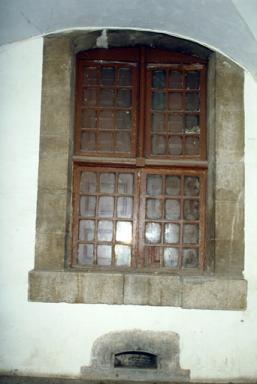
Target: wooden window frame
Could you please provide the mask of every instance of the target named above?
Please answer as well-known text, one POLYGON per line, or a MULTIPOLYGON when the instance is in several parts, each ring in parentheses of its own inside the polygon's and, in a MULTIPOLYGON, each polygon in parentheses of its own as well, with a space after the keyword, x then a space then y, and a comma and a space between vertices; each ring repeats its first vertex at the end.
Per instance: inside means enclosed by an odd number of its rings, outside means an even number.
MULTIPOLYGON (((143 47, 139 48, 97 49, 77 54, 77 61, 76 97, 75 112, 75 153, 73 157, 74 180, 73 203, 73 236, 72 257, 69 264, 71 268, 83 268, 95 270, 101 270, 109 268, 95 265, 89 266, 82 266, 77 264, 78 226, 79 171, 85 167, 101 166, 111 171, 112 167, 122 165, 127 171, 147 173, 183 175, 193 174, 201 178, 200 197, 201 207, 199 224, 200 228, 199 239, 199 256, 197 270, 203 271, 204 267, 205 239, 206 183, 208 164, 206 157, 206 62, 194 57, 162 50, 143 47), (80 137, 82 129, 80 127, 80 114, 83 107, 82 98, 83 66, 111 66, 128 65, 132 70, 132 103, 131 107, 132 121, 132 129, 131 150, 130 154, 120 153, 107 153, 96 150, 87 152, 81 150, 80 137), (149 116, 151 115, 151 92, 152 88, 151 71, 157 68, 166 68, 180 70, 183 75, 183 82, 185 82, 185 70, 199 70, 200 77, 198 90, 200 97, 200 136, 200 150, 199 155, 184 155, 180 156, 168 155, 152 155, 150 149, 151 124, 149 116)), ((144 239, 143 233, 144 219, 143 204, 139 207, 139 201, 144 202, 142 184, 139 192, 136 186, 135 209, 138 215, 134 220, 133 237, 138 240, 140 245, 133 244, 133 255, 130 270, 152 271, 156 268, 159 272, 170 270, 183 270, 181 253, 182 229, 180 229, 180 253, 178 269, 163 267, 163 255, 160 261, 161 267, 153 266, 145 267, 143 243, 144 239)), ((114 267, 113 263, 109 269, 127 270, 129 268, 114 267)), ((191 91, 185 90, 185 83, 182 90, 185 100, 185 93, 191 91)), ((186 117, 186 110, 185 105, 182 114, 186 117)), ((186 134, 182 134, 184 147, 186 134)), ((183 228, 183 216, 179 227, 183 228)), ((97 110, 102 107, 93 107, 97 110)), ((142 183, 137 180, 137 185, 142 183)), ((100 89, 98 85, 98 94, 100 89)))

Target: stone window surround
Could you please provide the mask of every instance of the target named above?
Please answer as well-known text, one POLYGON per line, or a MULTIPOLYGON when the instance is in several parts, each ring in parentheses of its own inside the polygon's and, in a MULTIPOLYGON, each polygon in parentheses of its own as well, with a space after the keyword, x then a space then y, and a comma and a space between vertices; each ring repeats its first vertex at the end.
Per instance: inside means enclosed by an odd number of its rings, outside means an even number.
POLYGON ((207 208, 206 265, 205 272, 194 275, 189 273, 179 274, 156 273, 150 274, 110 271, 97 272, 82 270, 69 270, 67 261, 71 245, 71 187, 72 183, 71 160, 73 152, 73 123, 75 56, 78 51, 96 47, 102 31, 84 33, 80 32, 45 37, 44 45, 40 145, 35 262, 35 269, 29 273, 29 297, 30 301, 81 303, 127 304, 144 305, 171 306, 186 308, 243 310, 246 306, 247 284, 242 275, 244 264, 244 122, 243 92, 244 74, 242 69, 222 55, 210 52, 197 44, 164 35, 141 32, 122 31, 119 42, 119 31, 108 32, 109 46, 130 46, 136 43, 149 45, 157 39, 160 48, 181 49, 187 53, 203 55, 209 55, 208 84, 208 163, 209 161, 207 208))

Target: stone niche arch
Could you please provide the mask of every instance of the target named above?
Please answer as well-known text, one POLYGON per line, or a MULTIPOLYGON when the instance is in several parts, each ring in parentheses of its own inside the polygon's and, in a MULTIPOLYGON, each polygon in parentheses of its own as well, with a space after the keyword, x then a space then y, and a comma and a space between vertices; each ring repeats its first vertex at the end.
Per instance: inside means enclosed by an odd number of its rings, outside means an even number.
POLYGON ((244 73, 242 69, 225 57, 197 43, 160 33, 129 30, 98 30, 89 32, 75 31, 49 35, 44 38, 42 94, 40 144, 36 233, 35 269, 29 273, 29 299, 33 301, 54 302, 153 305, 179 306, 185 308, 220 309, 245 309, 247 286, 242 274, 244 267, 244 114, 243 95, 244 73), (208 186, 206 224, 207 222, 206 241, 205 270, 200 274, 146 274, 94 272, 69 269, 69 259, 71 251, 71 201, 73 138, 75 59, 78 52, 95 48, 122 47, 133 47, 136 46, 149 46, 188 54, 208 60, 208 95, 207 99, 208 119, 208 186))
POLYGON ((185 382, 189 381, 190 371, 185 369, 181 369, 179 362, 179 335, 174 332, 159 332, 145 331, 137 330, 113 332, 104 335, 100 337, 94 342, 91 353, 91 362, 90 366, 85 366, 81 368, 81 372, 82 378, 89 380, 113 380, 122 382, 127 380, 148 382, 185 382), (139 358, 142 353, 150 355, 156 356, 156 365, 151 367, 144 366, 140 367, 140 364, 134 364, 135 360, 138 363, 138 360, 132 358, 139 358), (131 360, 127 366, 123 367, 115 367, 115 356, 121 351, 125 352, 129 351, 131 360))

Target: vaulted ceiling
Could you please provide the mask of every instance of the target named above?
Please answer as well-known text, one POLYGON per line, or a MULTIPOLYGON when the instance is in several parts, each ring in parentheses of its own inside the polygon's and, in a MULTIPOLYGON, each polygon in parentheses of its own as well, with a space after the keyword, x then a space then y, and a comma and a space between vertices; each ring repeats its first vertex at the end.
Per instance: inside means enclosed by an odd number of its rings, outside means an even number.
POLYGON ((79 29, 93 30, 107 28, 120 28, 156 31, 196 41, 215 50, 219 51, 228 56, 248 70, 257 78, 257 0, 0 0, 0 45, 11 43, 36 36, 49 34, 57 31, 79 29))

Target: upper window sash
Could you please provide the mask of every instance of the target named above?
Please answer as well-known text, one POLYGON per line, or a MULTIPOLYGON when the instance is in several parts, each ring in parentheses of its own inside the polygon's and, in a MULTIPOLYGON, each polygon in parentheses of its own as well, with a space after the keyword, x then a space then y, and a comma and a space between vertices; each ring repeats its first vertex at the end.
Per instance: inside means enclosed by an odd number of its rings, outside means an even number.
POLYGON ((203 61, 186 55, 148 48, 113 49, 107 50, 98 49, 78 54, 77 75, 77 90, 75 140, 75 155, 87 157, 126 158, 146 157, 150 159, 187 160, 198 160, 202 161, 206 159, 206 67, 203 61))

